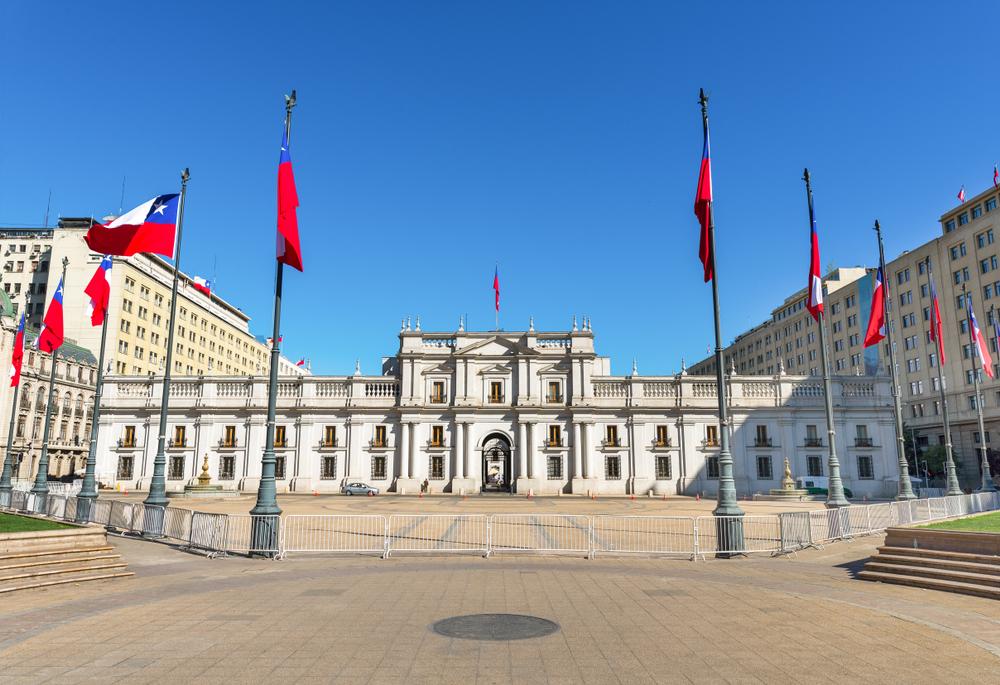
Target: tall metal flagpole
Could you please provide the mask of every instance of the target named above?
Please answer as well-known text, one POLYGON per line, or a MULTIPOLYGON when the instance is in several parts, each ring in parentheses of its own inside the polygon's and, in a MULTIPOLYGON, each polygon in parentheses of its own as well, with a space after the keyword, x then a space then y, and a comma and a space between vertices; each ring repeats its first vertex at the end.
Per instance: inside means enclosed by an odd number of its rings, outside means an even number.
MULTIPOLYGON (((714 200, 710 200, 708 216, 711 258, 712 262, 712 288, 715 342, 715 361, 718 403, 720 448, 718 460, 719 470, 717 504, 712 514, 717 517, 741 517, 745 514, 738 503, 734 477, 733 458, 730 449, 729 419, 724 378, 724 369, 718 285, 718 274, 714 219, 714 200)), ((742 518, 719 518, 717 525, 718 546, 720 551, 743 549, 742 518)), ((702 88, 699 95, 704 133, 707 139, 709 127, 707 108, 708 99, 702 88)))
MULTIPOLYGON (((946 378, 943 371, 944 361, 941 357, 938 361, 938 384, 940 392, 945 439, 946 461, 946 495, 959 495, 963 494, 959 485, 953 457, 949 415, 946 394, 946 378)), ((928 256, 925 261, 927 267, 928 279, 936 295, 936 289, 933 284, 933 277, 931 260, 928 256)), ((942 331, 936 330, 934 336, 940 336, 942 331)), ((943 338, 939 344, 943 351, 943 338)), ((936 319, 940 314, 933 314, 936 319)), ((940 320, 936 325, 940 326, 940 320)))
POLYGON ((890 316, 890 294, 886 272, 883 242, 879 222, 876 218, 874 226, 877 235, 879 251, 879 264, 883 280, 883 313, 886 330, 886 340, 889 351, 889 363, 891 375, 893 403, 897 442, 897 453, 899 472, 898 500, 907 500, 915 498, 909 476, 908 464, 905 453, 905 444, 902 415, 900 391, 893 336, 893 328, 890 316))
MULTIPOLYGON (((46 512, 48 489, 48 464, 49 458, 48 454, 51 417, 54 403, 53 399, 55 390, 54 385, 58 354, 58 347, 52 351, 50 361, 50 373, 48 399, 45 416, 41 452, 34 485, 31 491, 35 496, 35 512, 42 513, 46 512)), ((60 283, 65 291, 65 279, 66 271, 69 261, 65 256, 62 262, 63 269, 60 283)))
MULTIPOLYGON (((277 389, 280 353, 280 320, 284 262, 276 259, 275 293, 274 302, 272 344, 269 379, 265 450, 261 462, 261 477, 255 506, 250 511, 251 515, 259 517, 254 519, 252 534, 254 549, 260 550, 265 554, 272 554, 271 550, 277 550, 279 517, 281 511, 276 498, 276 461, 274 446, 277 389)), ((294 89, 286 98, 285 139, 290 146, 290 126, 292 110, 296 104, 296 93, 294 89)))
MULTIPOLYGON (((980 427, 980 433, 983 438, 983 446, 981 466, 981 485, 978 492, 996 492, 998 489, 993 479, 985 446, 985 435, 981 422, 980 427)), ((993 327, 994 338, 998 354, 1000 354, 1000 336, 996 336, 997 328, 995 307, 991 306, 989 317, 989 322, 993 327)), ((980 419, 982 421, 982 411, 977 390, 977 406, 979 407, 980 419)))
MULTIPOLYGON (((825 309, 818 311, 817 323, 819 330, 820 346, 828 440, 829 444, 828 465, 829 469, 827 507, 834 508, 849 506, 849 501, 845 498, 835 440, 835 428, 832 401, 832 386, 828 362, 828 356, 825 325, 825 309)), ((813 200, 810 174, 806 167, 803 178, 806 185, 810 227, 815 223, 813 200)))
POLYGON ((91 417, 92 422, 89 449, 86 465, 86 469, 81 490, 77 497, 87 503, 83 507, 78 506, 77 515, 77 521, 86 521, 90 519, 90 513, 94 501, 98 496, 95 477, 97 444, 99 431, 99 424, 104 377, 104 368, 108 315, 108 309, 105 308, 103 320, 95 390, 94 405, 91 417))
MULTIPOLYGON (((9 506, 12 489, 13 460, 12 451, 18 405, 18 396, 21 383, 19 378, 18 384, 14 386, 11 408, 11 417, 5 454, 0 477, 0 505, 9 506)), ((25 311, 27 307, 28 296, 26 290, 25 299, 25 311)), ((15 341, 17 334, 15 328, 15 341)))
MULTIPOLYGON (((972 351, 974 386, 978 422, 981 463, 981 483, 979 491, 988 492, 996 490, 991 477, 987 453, 985 432, 982 407, 984 399, 980 391, 980 369, 984 361, 979 354, 978 342, 975 337, 970 316, 968 327, 970 342, 972 351)), ((971 293, 967 293, 964 282, 962 288, 964 302, 968 312, 973 311, 971 293)))
POLYGON ((147 498, 144 500, 146 504, 165 507, 168 503, 165 487, 165 471, 166 459, 165 452, 170 384, 174 346, 175 321, 182 239, 182 228, 187 184, 190 178, 189 169, 185 168, 181 174, 182 182, 178 208, 174 262, 174 270, 171 295, 171 307, 168 328, 168 334, 158 432, 157 452, 154 459, 154 469, 147 498))

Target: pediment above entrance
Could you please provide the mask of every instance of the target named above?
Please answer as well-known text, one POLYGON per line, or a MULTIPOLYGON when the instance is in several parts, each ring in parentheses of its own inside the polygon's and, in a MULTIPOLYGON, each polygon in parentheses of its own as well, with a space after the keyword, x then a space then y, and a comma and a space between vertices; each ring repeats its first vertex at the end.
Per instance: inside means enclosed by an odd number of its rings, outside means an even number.
POLYGON ((558 373, 567 373, 571 370, 569 363, 559 362, 558 363, 547 365, 536 370, 536 374, 540 375, 558 373))
POLYGON ((516 343, 497 336, 494 336, 464 348, 454 354, 455 356, 470 357, 492 357, 513 356, 524 352, 516 343))
POLYGON ((509 374, 513 371, 510 366, 499 364, 495 364, 482 369, 477 372, 480 375, 505 375, 509 374))

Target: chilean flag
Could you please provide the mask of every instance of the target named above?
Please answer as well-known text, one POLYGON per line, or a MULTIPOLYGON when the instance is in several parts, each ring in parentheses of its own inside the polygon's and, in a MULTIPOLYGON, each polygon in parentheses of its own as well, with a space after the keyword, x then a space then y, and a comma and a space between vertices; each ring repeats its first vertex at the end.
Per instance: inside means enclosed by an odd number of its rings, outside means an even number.
POLYGON ((994 378, 992 358, 990 354, 984 337, 978 325, 972 306, 971 298, 967 295, 966 297, 970 328, 974 346, 978 357, 987 376, 994 378))
POLYGON ((492 286, 495 292, 495 308, 497 312, 499 312, 500 304, 500 286, 498 276, 498 268, 495 267, 495 272, 493 284, 492 286))
POLYGON ((303 266, 299 238, 296 209, 299 205, 288 144, 287 130, 283 135, 279 161, 278 180, 277 260, 303 272, 303 266))
POLYGON ((867 347, 878 344, 886 336, 885 303, 886 290, 882 268, 880 267, 878 271, 873 295, 868 327, 865 336, 863 347, 867 347))
POLYGON ((995 163, 994 170, 993 181, 995 187, 1000 186, 1000 168, 995 163))
POLYGON ((712 205, 713 200, 710 155, 710 143, 709 134, 707 126, 704 133, 703 151, 694 207, 694 212, 701 226, 699 250, 699 257, 703 265, 704 281, 707 282, 713 278, 714 268, 714 257, 712 250, 710 230, 712 205))
POLYGON ((95 221, 84 238, 91 251, 107 255, 130 256, 144 251, 174 258, 176 228, 179 200, 179 194, 159 195, 107 224, 101 224, 95 221))
POLYGON ((928 269, 930 289, 932 300, 930 316, 930 340, 937 343, 941 365, 946 362, 945 350, 943 344, 943 329, 937 293, 933 278, 928 269))
POLYGON ((208 280, 201 277, 195 276, 192 282, 193 288, 211 298, 211 282, 208 280))
POLYGON ((22 313, 16 333, 13 345, 10 373, 10 387, 14 387, 19 384, 23 359, 24 349, 25 315, 22 313))
POLYGON ((817 322, 824 308, 823 302, 822 279, 820 268, 820 259, 816 221, 810 204, 811 253, 808 284, 808 298, 805 305, 817 322))
POLYGON ((83 292, 90 297, 88 311, 93 326, 102 325, 109 307, 110 293, 109 273, 112 267, 112 259, 110 255, 105 255, 91 280, 83 292))
POLYGON ((958 200, 962 203, 966 202, 965 201, 966 195, 964 184, 960 189, 959 193, 957 195, 958 200))
POLYGON ((301 358, 296 364, 297 367, 303 367, 305 364, 305 359, 303 358, 301 358))
POLYGON ((63 308, 63 282, 61 278, 44 319, 37 341, 37 346, 40 350, 51 353, 60 347, 64 341, 63 308))

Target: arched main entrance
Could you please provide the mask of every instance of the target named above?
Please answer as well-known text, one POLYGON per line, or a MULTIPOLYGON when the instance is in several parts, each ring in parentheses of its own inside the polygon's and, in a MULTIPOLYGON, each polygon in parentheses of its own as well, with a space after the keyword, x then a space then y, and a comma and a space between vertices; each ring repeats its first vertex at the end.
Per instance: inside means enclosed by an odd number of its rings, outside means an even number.
POLYGON ((484 440, 482 452, 482 472, 483 476, 482 485, 482 492, 511 492, 511 477, 512 473, 511 454, 511 446, 507 437, 498 433, 490 435, 484 440))

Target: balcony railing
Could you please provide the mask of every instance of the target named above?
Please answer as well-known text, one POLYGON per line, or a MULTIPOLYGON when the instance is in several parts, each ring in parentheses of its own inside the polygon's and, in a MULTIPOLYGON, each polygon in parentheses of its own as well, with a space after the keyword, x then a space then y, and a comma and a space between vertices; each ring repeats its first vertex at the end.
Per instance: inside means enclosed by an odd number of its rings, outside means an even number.
POLYGON ((873 439, 869 437, 855 437, 855 447, 862 447, 866 448, 873 447, 873 439))
POLYGON ((754 447, 773 447, 773 441, 771 438, 761 437, 756 437, 754 443, 754 447))
POLYGON ((339 438, 335 438, 331 440, 325 438, 320 440, 318 447, 322 449, 323 448, 334 448, 339 446, 339 438))
POLYGON ((181 439, 170 439, 168 445, 169 448, 185 448, 189 445, 186 437, 181 439))
POLYGON ((652 443, 652 448, 667 448, 672 446, 669 438, 664 439, 654 439, 652 443))
POLYGON ((231 439, 221 438, 218 443, 219 448, 227 449, 236 448, 238 445, 238 440, 235 438, 231 439))
POLYGON ((442 395, 432 395, 430 398, 430 403, 435 404, 442 404, 446 403, 446 398, 442 395))
POLYGON ((505 402, 505 398, 502 394, 498 396, 492 395, 487 399, 490 404, 501 404, 505 402))
POLYGON ((119 448, 136 448, 136 442, 135 437, 131 439, 119 439, 117 443, 119 448))
POLYGON ((822 447, 823 443, 822 439, 818 437, 806 437, 805 439, 804 446, 808 448, 817 447, 822 447))
POLYGON ((274 448, 286 448, 289 446, 287 438, 285 439, 280 439, 280 440, 276 438, 274 441, 274 448))
POLYGON ((549 438, 544 441, 544 446, 548 448, 561 447, 565 447, 565 438, 560 437, 559 439, 553 439, 549 438))
POLYGON ((387 440, 371 439, 369 442, 369 446, 373 448, 388 448, 389 446, 387 440))
POLYGON ((702 443, 704 447, 719 447, 720 445, 718 439, 714 438, 706 438, 702 443))
POLYGON ((430 439, 427 443, 427 448, 447 448, 447 443, 443 440, 438 440, 430 439))
POLYGON ((622 446, 620 438, 607 438, 601 441, 602 447, 607 447, 616 448, 622 446))
POLYGON ((546 403, 563 403, 563 394, 550 394, 546 396, 546 403))

